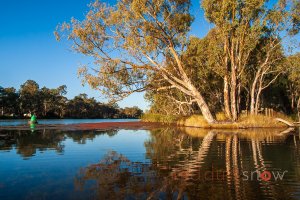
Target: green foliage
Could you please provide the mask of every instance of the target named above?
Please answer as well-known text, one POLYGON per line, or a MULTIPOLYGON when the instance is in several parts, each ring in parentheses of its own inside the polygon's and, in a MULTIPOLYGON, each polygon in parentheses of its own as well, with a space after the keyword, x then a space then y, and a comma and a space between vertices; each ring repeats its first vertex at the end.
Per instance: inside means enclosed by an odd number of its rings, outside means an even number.
POLYGON ((170 59, 170 48, 181 49, 184 45, 186 41, 186 34, 189 30, 193 17, 189 14, 190 0, 172 0, 160 1, 152 0, 148 1, 140 0, 119 0, 115 5, 111 6, 97 0, 90 5, 90 10, 82 21, 72 19, 71 23, 65 23, 59 27, 55 34, 59 40, 60 36, 66 34, 68 39, 74 42, 74 50, 80 53, 93 57, 95 60, 95 66, 89 66, 92 68, 82 67, 78 70, 79 75, 83 78, 83 82, 89 84, 92 88, 100 90, 104 94, 111 100, 119 100, 129 95, 133 92, 139 92, 148 89, 148 78, 155 72, 160 71, 163 66, 159 66, 168 56, 170 59))
MULTIPOLYGON (((223 81, 222 76, 225 72, 220 71, 219 63, 216 63, 217 58, 215 53, 216 49, 212 49, 216 46, 211 42, 214 37, 214 29, 208 35, 202 39, 194 37, 191 37, 189 43, 185 52, 183 53, 182 60, 185 65, 185 70, 191 81, 198 91, 202 93, 205 98, 211 100, 207 102, 210 108, 214 112, 221 111, 222 103, 222 93, 223 81)), ((180 91, 173 89, 164 89, 166 90, 152 91, 147 91, 146 98, 151 104, 150 112, 171 115, 182 115, 187 116, 193 114, 197 114, 201 113, 196 103, 192 98, 180 91)), ((155 81, 156 77, 153 78, 155 81)))
POLYGON ((297 24, 298 2, 294 1, 289 2, 283 1, 278 1, 272 4, 267 0, 256 0, 252 1, 242 0, 225 0, 221 1, 217 0, 203 0, 202 3, 206 18, 215 25, 215 39, 212 37, 213 45, 217 48, 213 48, 216 55, 214 63, 222 63, 217 71, 222 73, 226 76, 230 77, 230 99, 231 105, 230 107, 233 119, 237 119, 241 105, 235 103, 242 99, 249 101, 248 97, 245 98, 240 95, 249 95, 251 102, 245 105, 244 109, 250 109, 251 113, 257 113, 261 104, 261 97, 265 89, 275 82, 276 80, 283 71, 277 67, 284 59, 284 55, 282 45, 285 39, 297 33, 297 26, 290 26, 297 24), (288 31, 294 34, 287 35, 288 31))
POLYGON ((66 112, 65 117, 70 118, 118 118, 119 112, 117 105, 110 105, 97 102, 94 98, 90 98, 85 94, 78 94, 80 95, 76 96, 67 103, 66 108, 66 112))
MULTIPOLYGON (((280 0, 272 4, 267 0, 205 0, 201 1, 206 17, 215 26, 203 39, 187 37, 193 18, 190 14, 190 0, 167 0, 163 1, 149 0, 120 0, 113 6, 96 1, 90 5, 90 10, 82 21, 73 19, 69 24, 64 23, 56 33, 58 38, 65 33, 69 40, 73 41, 75 51, 94 58, 94 66, 82 66, 78 72, 84 83, 88 83, 92 88, 98 90, 115 102, 135 92, 147 91, 146 97, 152 104, 150 113, 187 116, 201 113, 208 122, 215 123, 215 113, 226 112, 227 117, 220 115, 216 115, 219 120, 226 120, 230 118, 236 122, 242 110, 249 110, 253 113, 258 114, 261 107, 270 107, 284 110, 284 101, 280 102, 275 100, 275 96, 280 96, 283 87, 277 88, 276 81, 288 78, 292 80, 292 75, 281 76, 285 73, 285 55, 283 42, 286 37, 293 36, 299 32, 299 21, 300 2, 295 0, 291 1, 280 0), (266 91, 272 91, 272 95, 267 95, 266 91)), ((292 81, 296 85, 296 80, 292 81)))
POLYGON ((39 106, 39 86, 35 81, 31 80, 27 80, 25 83, 20 86, 20 92, 19 90, 20 96, 20 109, 22 113, 27 113, 35 111, 39 106))
POLYGON ((287 66, 288 72, 288 79, 297 87, 293 88, 296 89, 300 91, 300 53, 299 53, 295 55, 293 55, 288 57, 285 63, 286 68, 287 66))
POLYGON ((127 107, 123 109, 118 107, 118 105, 101 103, 92 98, 88 98, 87 94, 80 94, 69 101, 65 96, 67 92, 67 89, 65 85, 59 86, 58 88, 50 89, 46 87, 39 89, 39 85, 33 80, 29 80, 20 86, 20 91, 17 93, 15 88, 6 88, 0 87, 0 107, 1 115, 7 117, 11 116, 20 117, 31 112, 35 112, 38 118, 139 118, 143 111, 137 107, 127 107))
POLYGON ((285 64, 284 62, 284 64, 287 69, 287 81, 285 82, 286 90, 287 95, 288 93, 291 108, 293 113, 297 113, 298 117, 298 120, 300 120, 300 53, 287 57, 285 64))
MULTIPOLYGON (((1 113, 0 113, 2 116, 7 114, 8 113, 13 113, 16 109, 18 112, 18 101, 19 95, 13 87, 8 88, 4 88, 0 86, 0 105, 1 113)), ((14 115, 10 116, 13 117, 13 116, 14 115)))
POLYGON ((130 107, 120 108, 119 111, 119 118, 140 118, 142 116, 143 112, 141 109, 136 106, 132 106, 134 107, 130 107))

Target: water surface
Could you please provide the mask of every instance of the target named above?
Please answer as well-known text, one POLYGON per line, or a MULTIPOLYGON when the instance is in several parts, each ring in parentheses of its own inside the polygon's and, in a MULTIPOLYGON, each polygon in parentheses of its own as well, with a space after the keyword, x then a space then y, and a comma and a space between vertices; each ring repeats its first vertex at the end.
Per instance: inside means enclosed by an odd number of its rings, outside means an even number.
POLYGON ((148 130, 77 131, 44 130, 36 131, 0 131, 0 199, 148 199, 275 199, 300 199, 300 142, 298 132, 282 132, 278 130, 245 131, 211 131, 193 128, 177 129, 167 128, 148 130))
MULTIPOLYGON (((139 121, 139 119, 38 119, 38 123, 41 124, 45 125, 56 124, 71 124, 90 123, 109 122, 126 122, 139 121)), ((6 120, 0 120, 0 126, 10 126, 27 125, 29 119, 10 119, 6 120)))

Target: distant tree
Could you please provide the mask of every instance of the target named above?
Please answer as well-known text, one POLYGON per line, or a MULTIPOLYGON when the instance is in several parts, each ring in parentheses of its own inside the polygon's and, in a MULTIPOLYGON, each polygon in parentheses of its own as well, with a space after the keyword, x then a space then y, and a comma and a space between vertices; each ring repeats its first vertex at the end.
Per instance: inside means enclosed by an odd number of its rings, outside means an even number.
POLYGON ((98 102, 93 98, 88 98, 87 94, 78 94, 80 95, 76 96, 67 103, 66 115, 67 117, 78 118, 114 118, 117 112, 117 109, 109 105, 103 104, 98 102))
POLYGON ((117 104, 109 104, 99 103, 98 106, 98 110, 100 111, 98 111, 100 118, 116 118, 118 117, 119 109, 120 109, 117 104))
POLYGON ((127 107, 124 109, 119 108, 118 104, 108 104, 99 102, 94 98, 89 98, 87 94, 79 94, 69 101, 65 96, 67 93, 67 89, 66 85, 62 85, 56 88, 52 88, 43 87, 39 90, 39 86, 34 80, 29 80, 22 84, 18 93, 14 87, 6 88, 0 87, 0 107, 1 115, 6 117, 8 115, 15 115, 23 117, 23 114, 30 112, 35 112, 39 118, 62 118, 66 117, 71 118, 138 118, 141 116, 142 110, 137 107, 127 107))
POLYGON ((68 100, 62 95, 65 95, 67 93, 65 84, 55 89, 51 89, 44 87, 39 91, 39 100, 41 104, 42 116, 47 117, 45 116, 58 117, 62 118, 64 113, 66 101, 68 100))
POLYGON ((21 113, 25 114, 23 113, 33 112, 39 108, 39 86, 35 81, 31 80, 27 80, 25 83, 20 86, 20 105, 21 113))
POLYGON ((66 111, 66 105, 67 105, 66 103, 68 99, 63 95, 66 95, 67 93, 67 86, 65 85, 61 85, 63 86, 59 86, 56 90, 55 88, 55 94, 56 96, 55 101, 55 105, 56 105, 54 109, 56 114, 61 118, 63 118, 64 115, 66 111))
POLYGON ((4 98, 5 92, 4 94, 4 89, 1 85, 0 87, 0 99, 1 113, 2 117, 4 114, 4 98))
POLYGON ((19 114, 18 103, 19 94, 17 93, 15 88, 11 87, 7 88, 0 87, 0 99, 1 113, 2 117, 4 115, 14 115, 19 114))
POLYGON ((68 102, 67 109, 67 116, 71 117, 80 118, 80 116, 84 118, 86 118, 87 110, 87 106, 85 102, 87 101, 87 95, 85 94, 78 94, 80 95, 76 96, 68 102))
POLYGON ((10 115, 15 115, 19 113, 18 101, 19 95, 16 91, 16 89, 12 87, 8 87, 10 88, 4 88, 4 94, 5 92, 4 100, 4 104, 3 104, 5 108, 4 112, 10 115))
POLYGON ((126 107, 123 109, 119 109, 120 111, 119 117, 124 118, 140 118, 143 112, 141 109, 136 106, 132 107, 126 107))

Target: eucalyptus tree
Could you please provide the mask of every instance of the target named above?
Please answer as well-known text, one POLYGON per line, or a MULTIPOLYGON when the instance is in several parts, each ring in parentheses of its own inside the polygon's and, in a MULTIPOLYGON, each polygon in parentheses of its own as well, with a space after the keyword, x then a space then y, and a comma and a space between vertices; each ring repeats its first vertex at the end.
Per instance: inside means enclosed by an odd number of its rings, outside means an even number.
POLYGON ((195 102, 191 101, 191 98, 188 96, 179 91, 171 90, 164 90, 162 91, 147 91, 145 95, 145 98, 150 104, 149 114, 150 113, 156 114, 171 115, 188 116, 195 113, 199 113, 199 111, 198 106, 195 106, 195 102))
POLYGON ((294 113, 296 109, 296 111, 298 115, 298 119, 300 120, 300 53, 288 57, 285 63, 285 65, 288 69, 288 86, 287 90, 289 95, 289 98, 291 103, 291 107, 294 113))
POLYGON ((62 85, 57 88, 53 89, 50 89, 46 87, 41 88, 39 91, 39 101, 41 113, 43 116, 47 116, 49 112, 50 113, 60 117, 63 117, 63 115, 66 105, 66 100, 67 100, 65 96, 67 92, 66 87, 67 89, 66 85, 62 85))
POLYGON ((282 42, 283 37, 297 34, 299 31, 300 19, 299 21, 300 2, 295 0, 288 3, 283 0, 279 0, 273 5, 267 0, 202 0, 202 6, 204 9, 206 18, 214 25, 217 32, 216 39, 221 42, 222 51, 220 54, 220 61, 223 62, 224 80, 224 94, 225 104, 230 104, 230 110, 233 120, 237 120, 240 94, 243 79, 252 54, 256 51, 262 40, 264 40, 264 46, 259 46, 262 48, 256 64, 258 66, 253 71, 253 77, 251 89, 251 112, 255 114, 255 102, 259 100, 254 96, 259 96, 263 88, 274 82, 273 79, 265 79, 265 74, 273 73, 275 80, 279 72, 273 68, 275 62, 283 58, 274 56, 282 42))
POLYGON ((72 19, 71 23, 65 23, 60 26, 56 34, 58 41, 63 34, 73 42, 75 51, 93 57, 95 61, 93 66, 84 66, 79 69, 79 73, 83 78, 84 82, 89 84, 92 88, 100 90, 104 94, 113 100, 119 100, 135 92, 160 89, 177 90, 188 96, 196 102, 206 120, 210 123, 214 123, 215 120, 203 95, 197 88, 187 73, 187 68, 182 59, 182 53, 186 48, 188 41, 187 35, 193 18, 190 14, 190 0, 119 0, 116 5, 111 6, 97 1, 90 5, 90 10, 83 21, 72 19))
POLYGON ((20 91, 19 89, 20 97, 19 99, 20 103, 20 109, 22 113, 25 113, 32 112, 37 109, 38 109, 39 105, 39 84, 32 80, 27 80, 25 83, 20 86, 20 91))
MULTIPOLYGON (((219 68, 215 62, 216 58, 211 44, 214 36, 214 30, 211 30, 206 37, 201 39, 196 37, 190 37, 188 46, 182 55, 182 60, 185 65, 185 69, 188 76, 194 85, 204 98, 209 100, 207 103, 211 111, 215 113, 221 111, 223 103, 222 98, 222 75, 218 72, 219 68)), ((147 92, 147 99, 150 100, 151 106, 151 112, 157 112, 163 114, 182 115, 186 116, 195 113, 199 114, 199 110, 197 107, 195 99, 178 90, 167 90, 162 88, 157 91, 151 91, 147 92)))
POLYGON ((285 66, 283 66, 285 59, 283 48, 280 42, 275 40, 271 39, 274 42, 270 42, 270 38, 263 38, 262 40, 255 50, 253 50, 248 63, 248 67, 245 69, 245 73, 247 73, 246 77, 250 77, 248 79, 249 85, 248 89, 250 96, 250 114, 258 114, 261 102, 261 98, 262 92, 277 80, 279 76, 284 74, 286 71, 285 66))
POLYGON ((0 99, 1 113, 2 117, 4 114, 4 98, 5 94, 4 89, 1 85, 0 88, 0 99))
POLYGON ((0 99, 1 113, 2 117, 4 115, 11 114, 9 115, 13 114, 13 115, 18 113, 18 101, 19 95, 16 90, 16 89, 12 87, 4 88, 0 86, 0 99))

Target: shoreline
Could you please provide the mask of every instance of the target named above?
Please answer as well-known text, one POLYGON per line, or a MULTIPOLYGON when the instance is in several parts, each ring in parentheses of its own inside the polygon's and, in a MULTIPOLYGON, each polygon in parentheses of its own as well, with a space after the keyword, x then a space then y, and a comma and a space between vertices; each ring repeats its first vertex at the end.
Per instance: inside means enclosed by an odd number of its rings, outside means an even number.
POLYGON ((263 127, 258 126, 256 127, 236 127, 228 126, 230 127, 219 126, 221 127, 215 126, 198 126, 180 125, 173 123, 150 122, 135 121, 137 122, 104 122, 90 123, 68 124, 37 124, 35 128, 31 128, 28 124, 12 126, 0 126, 0 131, 7 130, 39 130, 50 129, 55 130, 53 129, 68 130, 103 130, 120 129, 143 130, 147 130, 155 128, 169 127, 186 128, 192 128, 212 130, 228 130, 263 129, 277 129, 288 128, 287 126, 275 127, 277 126, 263 127))
POLYGON ((71 130, 99 130, 118 129, 122 129, 143 130, 147 130, 155 128, 167 127, 171 125, 168 125, 156 122, 142 122, 138 121, 136 122, 106 122, 90 123, 68 124, 37 124, 35 128, 30 128, 30 126, 26 124, 27 125, 6 126, 0 126, 0 130, 37 130, 50 129, 71 130))

